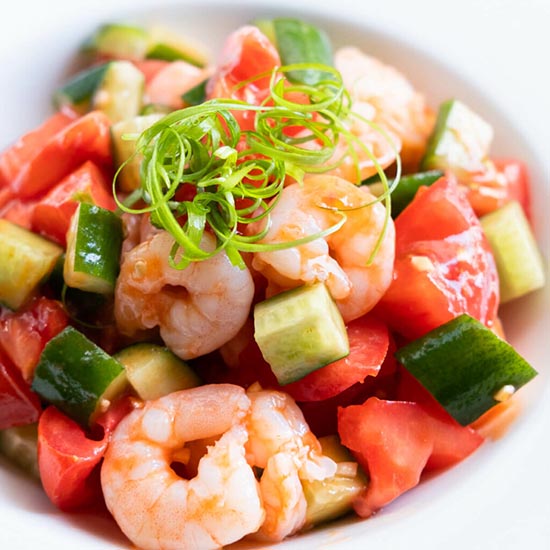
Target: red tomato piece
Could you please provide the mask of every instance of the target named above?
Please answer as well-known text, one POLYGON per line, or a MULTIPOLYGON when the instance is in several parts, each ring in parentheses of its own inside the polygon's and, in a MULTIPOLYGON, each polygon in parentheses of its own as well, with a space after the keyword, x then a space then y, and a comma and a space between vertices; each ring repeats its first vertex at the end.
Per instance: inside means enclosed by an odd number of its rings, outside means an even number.
POLYGON ((285 385, 282 389, 291 395, 295 400, 305 402, 323 400, 335 396, 356 383, 362 383, 367 376, 377 376, 388 350, 389 342, 389 333, 386 325, 373 315, 366 315, 349 323, 347 329, 350 348, 350 352, 348 356, 314 371, 298 381, 285 385))
POLYGON ((423 470, 433 449, 433 440, 426 422, 426 413, 415 403, 381 400, 372 396, 362 405, 353 405, 339 410, 338 419, 338 431, 343 445, 350 449, 360 465, 369 473, 369 484, 366 491, 354 503, 354 509, 360 517, 368 517, 406 491, 417 485, 423 470))
POLYGON ((106 451, 111 435, 119 421, 132 410, 133 405, 128 399, 121 399, 99 421, 104 431, 99 439, 90 439, 80 425, 62 413, 53 406, 49 406, 40 417, 38 425, 38 462, 41 479, 45 492, 53 504, 62 510, 66 511, 97 504, 102 498, 97 468, 106 451))
POLYGON ((26 134, 17 141, 0 155, 0 181, 3 180, 6 185, 10 185, 18 178, 23 167, 27 165, 44 145, 59 132, 66 127, 73 121, 73 117, 63 112, 58 112, 45 121, 42 125, 26 134))
POLYGON ((139 60, 133 61, 134 66, 141 71, 144 76, 146 85, 163 69, 171 62, 165 60, 151 59, 146 59, 144 60, 139 60))
POLYGON ((521 204, 528 218, 530 217, 530 189, 528 172, 525 163, 515 159, 501 158, 503 159, 493 159, 485 172, 472 175, 468 181, 461 181, 462 186, 466 190, 467 198, 478 216, 482 216, 503 206, 514 199, 521 204))
POLYGON ((469 203, 453 177, 444 177, 428 188, 421 188, 413 200, 395 220, 396 240, 396 253, 393 282, 376 307, 376 312, 387 322, 390 327, 407 338, 414 339, 463 313, 471 315, 489 327, 495 322, 499 300, 499 280, 493 256, 478 219, 469 203))
POLYGON ((40 401, 37 395, 30 389, 28 385, 23 379, 20 372, 11 363, 0 351, 0 430, 16 426, 29 424, 37 421, 40 415, 41 409, 40 401))
POLYGON ((32 301, 19 311, 13 312, 3 308, 0 312, 0 348, 20 371, 26 381, 30 381, 43 349, 47 342, 65 328, 68 323, 68 317, 63 307, 59 302, 44 297, 40 297, 32 301))
POLYGON ((101 166, 111 166, 111 158, 110 121, 107 116, 99 111, 93 111, 69 123, 53 134, 40 135, 41 140, 33 138, 30 142, 33 147, 25 145, 24 149, 25 155, 18 155, 17 159, 19 164, 10 163, 11 171, 10 177, 6 178, 17 198, 27 199, 48 190, 85 161, 90 160, 101 166))
MULTIPOLYGON (((218 70, 209 81, 207 87, 207 98, 230 98, 244 101, 252 105, 260 105, 268 96, 270 75, 255 79, 258 75, 268 73, 281 64, 280 58, 276 49, 266 36, 255 26, 244 26, 230 35, 225 44, 218 70), (240 83, 250 79, 254 79, 245 85, 237 87, 240 83)), ((237 111, 233 113, 236 117, 243 130, 254 129, 254 111, 237 111)))
POLYGON ((34 201, 22 201, 19 199, 13 199, 7 203, 4 207, 0 207, 0 218, 4 219, 28 230, 31 230, 33 212, 36 202, 34 201))
POLYGON ((67 176, 58 184, 43 198, 34 207, 31 218, 32 230, 66 247, 66 234, 69 228, 71 219, 80 201, 84 200, 109 210, 116 210, 116 205, 107 178, 101 170, 91 161, 86 161, 83 165, 67 176))

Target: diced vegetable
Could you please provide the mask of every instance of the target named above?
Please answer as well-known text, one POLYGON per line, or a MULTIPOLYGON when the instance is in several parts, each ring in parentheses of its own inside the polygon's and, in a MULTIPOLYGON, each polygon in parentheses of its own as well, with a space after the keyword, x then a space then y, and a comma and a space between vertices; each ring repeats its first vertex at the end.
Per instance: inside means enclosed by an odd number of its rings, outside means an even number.
POLYGON ((92 99, 92 108, 104 112, 112 123, 131 118, 138 115, 143 103, 143 95, 145 80, 143 73, 131 63, 127 61, 114 61, 109 63, 101 82, 94 92, 92 99))
POLYGON ((339 466, 337 472, 334 476, 324 480, 302 480, 304 494, 307 502, 306 525, 315 525, 338 518, 352 510, 352 503, 359 494, 366 489, 367 483, 366 477, 346 448, 340 443, 336 435, 319 438, 323 454, 334 460, 339 466))
POLYGON ((13 309, 19 308, 36 290, 40 284, 52 271, 58 259, 63 252, 62 248, 44 238, 7 221, 0 218, 0 262, 3 266, 0 272, 0 301, 13 309))
POLYGON ((462 102, 452 99, 443 103, 440 107, 434 131, 430 138, 425 155, 421 164, 422 170, 453 170, 459 177, 465 175, 484 170, 484 162, 488 157, 490 147, 493 137, 493 130, 489 124, 462 102))
MULTIPOLYGON (((397 186, 391 195, 391 213, 393 218, 397 217, 413 199, 416 193, 421 186, 430 186, 445 174, 439 170, 432 170, 428 171, 407 175, 401 177, 397 186)), ((385 191, 381 182, 376 177, 376 181, 367 184, 370 192, 377 196, 381 196, 385 191)), ((388 178, 388 184, 391 185, 394 181, 388 178)))
POLYGON ((543 261, 529 223, 522 208, 518 202, 513 201, 500 208, 482 217, 481 224, 495 257, 496 264, 499 275, 501 303, 505 303, 543 287, 545 283, 545 275, 543 261))
POLYGON ((109 294, 113 292, 119 268, 119 260, 122 242, 122 224, 120 218, 111 211, 86 203, 80 203, 72 219, 71 224, 67 237, 67 249, 64 266, 64 280, 68 286, 89 292, 104 294, 109 294))
POLYGON ((128 59, 143 59, 149 46, 149 38, 146 30, 138 26, 115 23, 102 25, 85 46, 86 49, 92 51, 101 57, 128 59))
POLYGON ((314 285, 300 287, 280 294, 257 304, 254 309, 255 339, 265 359, 269 364, 280 384, 284 385, 302 378, 309 373, 349 354, 349 344, 345 327, 340 312, 324 284, 319 283, 314 285))
POLYGON ((433 330, 421 338, 410 343, 396 352, 397 359, 410 373, 414 375, 447 411, 450 415, 463 425, 469 424, 502 400, 501 390, 508 391, 512 394, 538 374, 514 349, 514 348, 477 320, 467 315, 461 315, 456 318, 433 330))
POLYGON ((145 57, 151 59, 157 59, 169 61, 174 61, 181 60, 199 67, 204 67, 208 61, 206 54, 195 45, 183 39, 182 37, 166 28, 158 26, 154 26, 149 31, 149 46, 145 57))
POLYGON ((198 386, 201 382, 198 376, 187 363, 177 357, 167 348, 157 345, 145 343, 140 343, 126 348, 117 353, 114 357, 124 366, 129 383, 143 400, 156 399, 173 392, 198 386))
POLYGON ((31 224, 32 230, 44 236, 65 247, 67 243, 66 236, 70 226, 71 219, 80 202, 88 202, 109 210, 115 210, 116 206, 110 187, 110 183, 100 169, 92 161, 87 161, 64 179, 42 198, 37 202, 32 211, 31 224))
POLYGON ((123 393, 127 386, 126 374, 122 365, 73 327, 68 327, 49 341, 43 352, 39 363, 36 368, 31 388, 47 402, 54 405, 71 418, 84 426, 91 424, 108 406, 110 402, 123 393))
POLYGON ((208 82, 207 78, 201 82, 182 95, 182 100, 186 106, 192 106, 197 105, 203 103, 206 99, 206 87, 208 82))
POLYGON ((34 478, 40 480, 40 475, 38 467, 37 448, 37 423, 34 423, 26 425, 0 430, 0 452, 34 478))
MULTIPOLYGON (((317 27, 302 20, 290 18, 276 18, 272 21, 275 44, 279 52, 282 64, 287 65, 303 63, 322 64, 332 67, 332 47, 327 34, 317 27)), ((314 68, 290 71, 287 75, 290 81, 312 85, 316 85, 321 81, 331 77, 327 73, 314 68)))
POLYGON ((38 396, 30 390, 28 385, 23 379, 20 372, 9 361, 0 351, 0 430, 22 425, 30 424, 37 421, 41 412, 41 405, 38 396))
POLYGON ((120 166, 124 163, 126 163, 124 167, 117 176, 117 183, 122 191, 129 192, 136 189, 140 186, 140 173, 141 155, 137 155, 135 147, 136 141, 140 134, 145 130, 161 119, 163 115, 159 113, 153 113, 139 116, 113 124, 111 128, 115 165, 120 166))
POLYGON ((413 200, 395 220, 396 240, 394 274, 392 283, 376 307, 376 311, 387 322, 389 327, 410 339, 416 338, 462 313, 467 313, 491 327, 497 315, 499 290, 497 269, 489 245, 477 218, 454 178, 448 176, 437 181, 429 187, 421 187, 413 200))

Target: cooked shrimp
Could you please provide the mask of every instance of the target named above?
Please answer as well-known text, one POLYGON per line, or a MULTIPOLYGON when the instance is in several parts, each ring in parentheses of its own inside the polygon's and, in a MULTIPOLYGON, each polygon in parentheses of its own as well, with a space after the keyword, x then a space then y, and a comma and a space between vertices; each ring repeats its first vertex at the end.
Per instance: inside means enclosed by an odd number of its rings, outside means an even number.
POLYGON ((266 519, 254 537, 266 540, 278 541, 296 532, 304 526, 306 519, 306 511, 307 505, 301 482, 302 479, 313 480, 321 480, 334 475, 336 470, 336 463, 322 454, 320 443, 310 430, 299 408, 291 397, 281 392, 261 389, 255 385, 247 392, 251 400, 251 408, 246 421, 249 439, 246 445, 248 462, 264 470, 260 480, 260 494, 266 514, 266 519))
MULTIPOLYGON (((190 359, 210 352, 218 348, 236 334, 248 318, 254 292, 254 286, 249 270, 234 266, 223 251, 205 261, 192 263, 185 269, 179 270, 169 266, 169 256, 174 240, 166 231, 152 232, 149 238, 135 247, 123 257, 115 291, 115 317, 118 328, 124 335, 137 336, 141 331, 159 327, 161 338, 174 353, 184 359, 190 359)), ((205 249, 214 249, 214 237, 205 233, 202 244, 205 249)))
MULTIPOLYGON (((270 217, 271 225, 262 242, 273 243, 287 242, 309 236, 333 226, 345 215, 347 219, 340 229, 324 238, 318 238, 307 244, 281 250, 255 253, 251 266, 263 274, 269 282, 267 291, 268 295, 300 285, 323 281, 335 300, 346 322, 359 317, 371 310, 385 292, 391 282, 393 270, 395 233, 393 223, 390 219, 381 243, 372 263, 367 263, 382 231, 385 217, 385 207, 379 203, 363 206, 375 199, 369 192, 339 177, 328 175, 306 177, 302 185, 295 183, 285 187, 270 217)), ((252 225, 251 230, 257 231, 257 227, 252 225)))
POLYGON ((135 410, 119 424, 106 453, 101 471, 101 481, 106 504, 121 529, 137 546, 146 550, 172 549, 177 550, 195 549, 206 550, 221 547, 257 530, 264 521, 264 513, 254 472, 245 457, 245 444, 248 438, 243 422, 250 406, 250 401, 242 388, 226 383, 195 388, 174 393, 146 403, 142 409, 135 410), (171 467, 172 462, 186 462, 186 442, 222 435, 199 461, 197 475, 190 479, 180 478, 171 467))
MULTIPOLYGON (((341 72, 345 87, 349 90, 354 103, 354 109, 358 109, 361 115, 375 123, 395 137, 397 145, 401 147, 400 154, 404 169, 408 171, 416 170, 425 150, 427 140, 432 131, 436 116, 427 105, 423 96, 415 90, 409 81, 393 67, 385 64, 353 47, 345 47, 336 51, 334 59, 335 67, 341 72)), ((339 174, 345 177, 345 173, 339 174)))

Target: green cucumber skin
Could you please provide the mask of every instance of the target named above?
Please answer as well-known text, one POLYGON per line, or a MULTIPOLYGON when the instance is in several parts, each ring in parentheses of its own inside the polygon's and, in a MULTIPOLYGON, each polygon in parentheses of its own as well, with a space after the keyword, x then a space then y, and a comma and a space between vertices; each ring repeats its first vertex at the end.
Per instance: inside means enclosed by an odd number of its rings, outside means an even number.
POLYGON ((162 60, 170 62, 177 61, 184 61, 199 68, 203 68, 204 64, 203 63, 182 51, 168 44, 157 43, 148 50, 146 56, 147 59, 153 59, 162 60))
MULTIPOLYGON (((332 46, 327 34, 316 27, 298 19, 286 18, 274 18, 273 23, 273 29, 277 48, 283 65, 289 65, 297 63, 317 63, 329 66, 333 66, 332 46)), ((332 77, 323 71, 312 69, 311 70, 290 71, 286 74, 290 81, 314 86, 332 77)))
POLYGON ((114 286, 119 269, 119 259, 122 242, 122 223, 119 217, 110 211, 88 203, 81 203, 79 209, 79 220, 77 232, 74 265, 74 271, 86 273, 94 277, 102 279, 114 286))
MULTIPOLYGON (((444 172, 440 170, 428 170, 430 171, 420 172, 413 174, 405 175, 401 177, 397 186, 391 194, 391 214, 394 219, 404 210, 413 199, 420 187, 425 186, 430 186, 443 176, 444 172)), ((377 186, 381 185, 377 177, 376 181, 367 182, 367 186, 375 185, 377 186)), ((388 185, 391 186, 394 180, 388 179, 388 185)))
POLYGON ((186 92, 181 96, 185 104, 189 106, 193 106, 201 104, 206 101, 206 87, 209 79, 206 79, 201 82, 186 92))
POLYGON ((395 354, 398 361, 415 377, 460 424, 468 425, 498 403, 493 397, 503 386, 510 384, 517 390, 536 376, 538 372, 506 342, 477 320, 467 315, 463 314, 398 350, 395 354))
POLYGON ((61 106, 67 103, 77 105, 90 101, 95 92, 102 82, 109 67, 109 62, 95 66, 78 73, 67 83, 55 92, 54 97, 54 102, 57 107, 61 106))
POLYGON ((47 343, 35 371, 32 388, 43 400, 56 406, 68 416, 84 426, 88 425, 90 418, 96 410, 99 400, 111 382, 124 371, 123 366, 76 329, 69 326, 47 343))

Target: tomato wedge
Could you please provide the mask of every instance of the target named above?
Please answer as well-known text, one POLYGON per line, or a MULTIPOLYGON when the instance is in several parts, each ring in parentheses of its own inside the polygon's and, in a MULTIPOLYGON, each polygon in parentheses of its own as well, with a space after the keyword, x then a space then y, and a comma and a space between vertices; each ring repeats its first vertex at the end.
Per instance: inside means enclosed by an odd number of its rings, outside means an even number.
POLYGON ((66 247, 66 236, 72 216, 76 210, 79 202, 83 200, 112 211, 117 207, 109 187, 109 183, 105 175, 93 161, 87 161, 66 177, 35 205, 31 217, 32 231, 39 233, 66 247))
POLYGON ((393 281, 375 309, 391 328, 409 339, 415 339, 462 313, 468 314, 490 327, 495 323, 499 300, 499 283, 495 262, 478 219, 454 177, 448 176, 439 180, 429 187, 420 188, 413 200, 395 220, 396 242, 396 254, 393 281))
POLYGON ((69 318, 60 302, 43 297, 39 297, 28 304, 22 309, 16 312, 5 309, 0 310, 0 348, 22 374, 25 380, 30 381, 43 349, 47 342, 67 326, 69 318))
POLYGON ((98 466, 105 453, 112 433, 121 419, 129 413, 133 407, 131 400, 124 398, 114 404, 98 421, 103 431, 99 439, 91 439, 81 426, 53 406, 49 406, 40 417, 38 425, 38 463, 42 484, 47 495, 53 504, 62 510, 67 511, 95 505, 102 502, 102 497, 98 466))
POLYGON ((38 397, 29 387, 18 370, 0 350, 0 430, 16 426, 29 424, 37 421, 41 411, 41 405, 38 397))
POLYGON ((3 154, 3 165, 9 168, 9 175, 4 170, 4 177, 12 189, 14 198, 28 199, 48 190, 85 161, 90 160, 101 166, 111 166, 110 122, 106 115, 99 111, 93 111, 75 120, 63 114, 59 115, 64 125, 59 122, 51 122, 47 132, 35 131, 21 139, 22 145, 17 144, 3 154), (58 131, 52 133, 52 128, 58 131))

